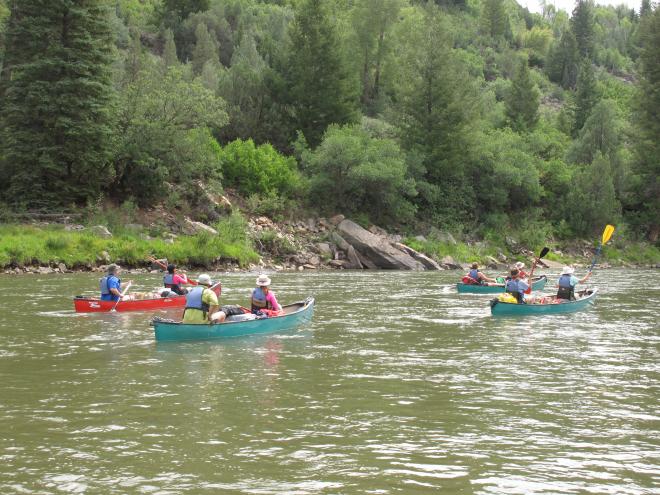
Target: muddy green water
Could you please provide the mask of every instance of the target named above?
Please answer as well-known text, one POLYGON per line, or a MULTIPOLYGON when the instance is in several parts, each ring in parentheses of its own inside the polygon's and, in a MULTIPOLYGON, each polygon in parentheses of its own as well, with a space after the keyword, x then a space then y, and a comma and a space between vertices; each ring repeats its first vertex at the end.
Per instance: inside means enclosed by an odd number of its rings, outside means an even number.
MULTIPOLYGON (((275 335, 222 341, 156 344, 145 313, 76 315, 70 297, 95 289, 98 277, 88 275, 0 277, 0 493, 177 494, 181 493, 310 494, 660 494, 659 324, 660 272, 604 270, 595 272, 590 284, 602 289, 594 307, 587 311, 563 316, 492 319, 487 296, 455 294, 456 272, 338 272, 273 274, 273 289, 284 304, 313 294, 317 302, 313 322, 304 328, 275 335)), ((219 274, 224 286, 223 303, 245 303, 256 274, 219 274)), ((156 275, 131 276, 143 289, 158 285, 156 275)))

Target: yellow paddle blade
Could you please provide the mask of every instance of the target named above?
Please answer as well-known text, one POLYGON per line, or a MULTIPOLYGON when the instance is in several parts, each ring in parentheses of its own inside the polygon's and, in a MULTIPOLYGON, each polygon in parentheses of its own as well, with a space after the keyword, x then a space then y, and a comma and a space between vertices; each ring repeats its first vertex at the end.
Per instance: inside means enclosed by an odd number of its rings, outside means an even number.
POLYGON ((608 224, 605 228, 602 237, 602 243, 603 245, 607 243, 610 239, 615 229, 616 228, 612 225, 608 224))

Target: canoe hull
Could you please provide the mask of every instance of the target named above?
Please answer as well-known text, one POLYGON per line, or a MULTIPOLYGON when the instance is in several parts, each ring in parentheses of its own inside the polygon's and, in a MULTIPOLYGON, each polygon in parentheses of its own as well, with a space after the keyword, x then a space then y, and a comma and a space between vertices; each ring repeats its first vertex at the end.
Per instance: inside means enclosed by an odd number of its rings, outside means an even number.
MULTIPOLYGON (((475 285, 460 283, 456 284, 458 293, 470 293, 489 294, 504 293, 504 286, 493 286, 475 285)), ((544 275, 533 280, 532 290, 537 291, 543 290, 547 282, 547 277, 544 275)))
POLYGON ((491 300, 491 314, 494 316, 521 316, 559 314, 574 312, 583 310, 588 308, 594 303, 597 293, 597 289, 586 291, 585 296, 578 300, 554 304, 519 304, 502 302, 496 299, 491 300))
POLYGON ((286 311, 294 311, 280 316, 244 321, 236 321, 217 324, 187 324, 154 320, 153 322, 155 337, 157 341, 211 340, 262 334, 273 333, 294 328, 311 321, 313 315, 314 299, 310 296, 305 301, 282 307, 286 311))
MULTIPOLYGON (((185 306, 186 300, 186 296, 177 296, 155 299, 150 299, 127 301, 121 301, 116 306, 116 312, 141 311, 147 311, 163 309, 180 308, 185 306)), ((75 311, 79 313, 102 312, 110 312, 115 307, 116 301, 104 301, 93 298, 75 297, 74 304, 75 311)))
MULTIPOLYGON (((110 312, 114 307, 117 312, 163 310, 186 307, 186 295, 179 296, 154 298, 150 299, 141 299, 120 301, 117 305, 115 301, 103 301, 97 298, 78 296, 74 297, 74 308, 76 313, 110 312)), ((221 285, 218 283, 210 288, 219 296, 221 293, 221 285)))

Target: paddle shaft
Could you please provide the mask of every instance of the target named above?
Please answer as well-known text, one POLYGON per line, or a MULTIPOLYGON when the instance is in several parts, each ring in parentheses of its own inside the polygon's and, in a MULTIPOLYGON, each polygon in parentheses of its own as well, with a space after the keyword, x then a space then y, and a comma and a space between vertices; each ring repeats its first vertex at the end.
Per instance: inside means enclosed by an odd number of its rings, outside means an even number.
POLYGON ((119 299, 117 300, 115 304, 111 310, 111 312, 115 312, 117 306, 124 296, 132 284, 132 281, 129 281, 127 285, 124 290, 120 295, 119 299))

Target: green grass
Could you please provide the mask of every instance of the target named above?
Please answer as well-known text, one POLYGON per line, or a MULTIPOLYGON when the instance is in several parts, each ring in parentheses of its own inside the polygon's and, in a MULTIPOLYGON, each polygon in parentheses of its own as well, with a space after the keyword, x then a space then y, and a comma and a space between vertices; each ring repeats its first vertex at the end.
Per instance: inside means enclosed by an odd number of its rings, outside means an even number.
POLYGON ((478 245, 468 245, 460 242, 456 244, 438 242, 429 240, 425 241, 420 241, 413 238, 411 239, 405 239, 404 243, 416 250, 426 254, 434 256, 440 260, 446 256, 451 256, 457 263, 469 263, 474 262, 485 263, 487 256, 491 256, 496 257, 502 250, 487 243, 482 243, 478 245))
POLYGON ((134 266, 145 265, 150 255, 160 258, 166 258, 174 263, 194 266, 209 265, 219 258, 228 261, 234 261, 243 266, 258 261, 259 258, 244 230, 238 233, 225 223, 237 221, 231 218, 218 224, 220 235, 216 236, 201 234, 194 236, 181 236, 175 240, 174 244, 170 244, 161 239, 146 240, 135 234, 123 232, 110 239, 102 239, 84 231, 67 232, 60 226, 51 226, 44 228, 15 225, 0 225, 0 266, 41 264, 42 265, 63 262, 70 267, 96 263, 103 258, 103 251, 108 253, 112 261, 134 266))

